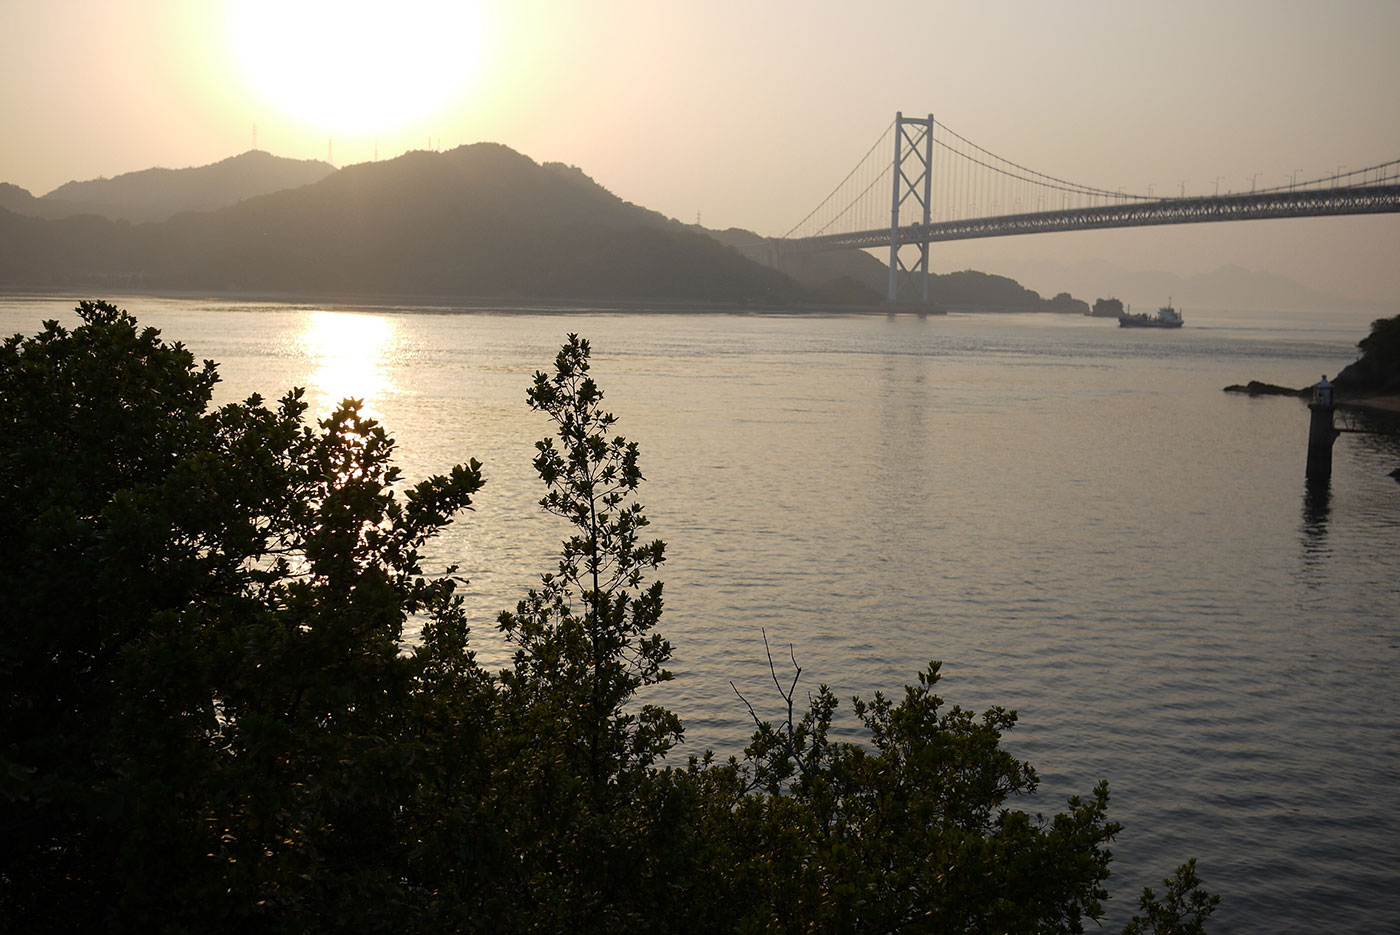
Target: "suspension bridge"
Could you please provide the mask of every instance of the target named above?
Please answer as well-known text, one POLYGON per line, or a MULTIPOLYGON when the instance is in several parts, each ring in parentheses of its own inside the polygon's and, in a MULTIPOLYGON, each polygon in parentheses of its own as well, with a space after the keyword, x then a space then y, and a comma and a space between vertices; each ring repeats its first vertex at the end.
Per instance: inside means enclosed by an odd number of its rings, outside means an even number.
POLYGON ((888 247, 890 275, 887 299, 893 303, 905 297, 928 302, 929 248, 930 243, 1012 235, 1173 224, 1400 212, 1400 159, 1315 178, 1241 192, 1218 193, 1196 196, 1172 198, 1104 189, 1041 173, 984 149, 934 119, 904 117, 901 112, 834 190, 798 224, 770 244, 776 252, 789 253, 888 247), (906 265, 904 247, 917 248, 918 256, 906 265))

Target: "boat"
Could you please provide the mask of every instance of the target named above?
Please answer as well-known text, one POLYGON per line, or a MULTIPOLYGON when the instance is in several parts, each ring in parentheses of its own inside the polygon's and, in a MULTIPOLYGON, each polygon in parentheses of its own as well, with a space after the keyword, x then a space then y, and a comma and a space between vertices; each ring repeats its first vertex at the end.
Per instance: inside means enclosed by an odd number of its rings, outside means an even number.
POLYGON ((1156 328, 1180 328, 1183 323, 1183 319, 1179 311, 1173 308, 1170 298, 1168 304, 1160 308, 1155 316, 1146 314, 1133 314, 1126 312, 1119 314, 1118 319, 1120 327, 1156 328))

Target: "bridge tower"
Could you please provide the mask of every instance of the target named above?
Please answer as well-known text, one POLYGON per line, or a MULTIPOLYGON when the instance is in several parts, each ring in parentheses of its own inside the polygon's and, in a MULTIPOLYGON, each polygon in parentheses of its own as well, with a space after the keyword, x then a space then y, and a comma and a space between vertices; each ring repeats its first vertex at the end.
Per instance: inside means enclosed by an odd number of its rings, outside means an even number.
POLYGON ((934 123, 932 113, 925 118, 904 118, 901 112, 897 112, 894 131, 893 185, 891 217, 888 301, 893 304, 898 301, 904 273, 919 291, 921 300, 927 304, 929 287, 929 245, 927 239, 918 244, 919 258, 912 269, 904 265, 900 255, 899 231, 903 203, 912 199, 922 210, 921 224, 927 228, 930 222, 932 144, 934 123), (910 164, 912 171, 906 171, 906 163, 910 164))

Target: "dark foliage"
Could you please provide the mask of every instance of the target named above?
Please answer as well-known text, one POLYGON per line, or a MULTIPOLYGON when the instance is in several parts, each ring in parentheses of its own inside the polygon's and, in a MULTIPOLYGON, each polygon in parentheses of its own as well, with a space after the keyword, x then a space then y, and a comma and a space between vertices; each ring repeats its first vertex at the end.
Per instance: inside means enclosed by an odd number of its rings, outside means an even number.
POLYGON ((1378 319, 1372 323, 1370 333, 1357 344, 1364 354, 1358 363, 1367 381, 1379 389, 1400 390, 1400 315, 1387 319, 1378 319))
POLYGON ((0 839, 0 928, 28 931, 196 931, 247 926, 294 931, 337 916, 350 893, 372 894, 386 910, 405 899, 399 819, 425 749, 419 698, 451 660, 431 644, 408 657, 399 650, 406 615, 425 613, 439 631, 462 631, 450 581, 421 578, 417 549, 481 486, 475 462, 396 494, 391 440, 350 401, 316 427, 304 425, 299 391, 269 410, 258 398, 208 411, 217 372, 106 303, 82 303, 83 326, 70 332, 49 321, 34 339, 10 338, 0 356, 0 592, 6 612, 0 642, 0 839))
MULTIPOLYGON (((645 688, 666 679, 671 647, 657 632, 663 588, 646 578, 665 557, 634 497, 642 478, 636 445, 618 436, 590 372, 588 343, 570 335, 550 374, 536 374, 527 402, 551 423, 534 462, 547 490, 540 506, 573 524, 556 568, 498 623, 517 650, 507 670, 489 674, 475 663, 452 577, 424 577, 417 549, 471 502, 482 481, 475 461, 405 489, 391 464, 392 441, 350 401, 312 426, 296 390, 271 409, 258 398, 209 409, 217 371, 106 303, 82 303, 82 326, 8 339, 0 352, 0 580, 0 680, 0 930, 174 932, 619 932, 1079 932, 1102 911, 1112 835, 1105 784, 1049 819, 1013 809, 1015 797, 1036 788, 1035 771, 1000 748, 1015 713, 945 707, 933 663, 900 698, 853 702, 868 742, 832 741, 837 700, 823 687, 803 712, 795 703, 799 668, 788 682, 772 677, 786 710, 773 722, 754 715, 756 734, 742 756, 664 765, 682 727, 673 713, 644 703, 645 688), (410 615, 422 622, 422 639, 406 649, 402 633, 410 615)), ((1147 892, 1131 932, 1195 933, 1215 905, 1186 865, 1160 902, 1147 892)))
POLYGON ((1196 860, 1192 859, 1177 869, 1174 875, 1163 880, 1166 901, 1159 901, 1151 888, 1145 888, 1139 900, 1140 914, 1135 914, 1124 930, 1124 935, 1204 935, 1206 921, 1221 900, 1220 896, 1206 893, 1196 872, 1196 860))
POLYGON ((1372 321, 1370 333, 1359 341, 1357 346, 1362 352, 1362 356, 1337 374, 1333 382, 1344 392, 1359 394, 1391 393, 1400 392, 1400 315, 1372 321))

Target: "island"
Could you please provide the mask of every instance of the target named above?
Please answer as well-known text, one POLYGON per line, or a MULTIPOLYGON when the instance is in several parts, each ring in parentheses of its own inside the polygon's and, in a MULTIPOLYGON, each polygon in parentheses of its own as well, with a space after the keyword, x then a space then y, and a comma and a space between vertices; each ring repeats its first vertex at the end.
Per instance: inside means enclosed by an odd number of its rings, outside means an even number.
POLYGON ((1124 313, 1124 306, 1121 300, 1115 297, 1097 299, 1090 310, 1084 314, 1093 317, 1117 318, 1124 313))

